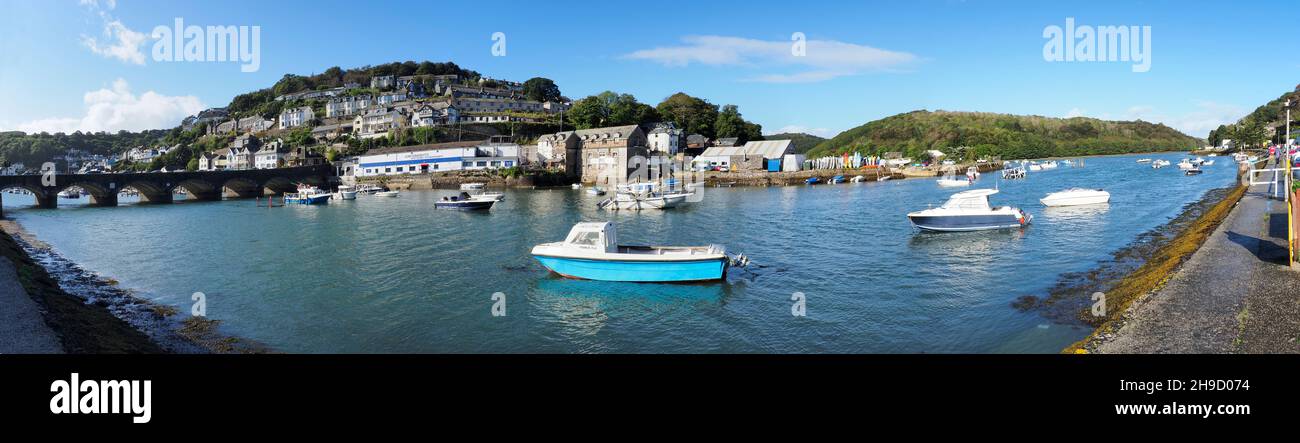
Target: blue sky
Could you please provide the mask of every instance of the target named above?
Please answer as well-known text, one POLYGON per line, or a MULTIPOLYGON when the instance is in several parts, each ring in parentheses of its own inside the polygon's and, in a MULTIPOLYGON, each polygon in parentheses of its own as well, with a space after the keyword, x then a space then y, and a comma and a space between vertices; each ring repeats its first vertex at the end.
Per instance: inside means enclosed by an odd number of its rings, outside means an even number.
POLYGON ((286 73, 313 74, 332 66, 351 67, 405 60, 450 61, 493 77, 522 81, 537 75, 554 79, 566 95, 575 99, 605 90, 629 93, 652 105, 679 90, 717 104, 734 104, 768 133, 790 128, 828 136, 871 120, 920 108, 1160 121, 1197 137, 1300 84, 1300 62, 1275 24, 1281 19, 1296 27, 1287 1, 1241 2, 1148 1, 1045 2, 932 0, 873 2, 677 2, 389 2, 315 1, 311 2, 74 0, 8 2, 0 25, 0 129, 53 130, 137 129, 173 126, 194 109, 225 105, 235 95, 271 85, 286 73), (177 16, 188 25, 261 26, 260 70, 243 73, 236 62, 155 62, 149 33, 158 25, 170 27, 177 16), (1064 26, 1068 16, 1081 26, 1132 25, 1152 27, 1150 71, 1132 73, 1132 62, 1046 62, 1043 55, 1045 26, 1064 26), (808 41, 806 57, 790 58, 791 35, 801 31, 808 41), (493 32, 505 32, 506 56, 492 56, 493 32))

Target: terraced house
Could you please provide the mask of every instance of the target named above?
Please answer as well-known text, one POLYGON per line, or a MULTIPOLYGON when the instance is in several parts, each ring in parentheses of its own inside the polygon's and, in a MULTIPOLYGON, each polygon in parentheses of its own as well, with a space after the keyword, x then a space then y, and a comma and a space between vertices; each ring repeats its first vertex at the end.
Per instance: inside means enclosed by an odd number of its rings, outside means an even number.
POLYGON ((287 129, 310 124, 314 117, 314 113, 310 105, 286 110, 281 113, 279 117, 279 125, 281 129, 287 129))
POLYGON ((341 97, 333 99, 326 103, 326 117, 329 118, 349 116, 361 113, 371 106, 373 98, 369 95, 358 95, 356 96, 341 97))

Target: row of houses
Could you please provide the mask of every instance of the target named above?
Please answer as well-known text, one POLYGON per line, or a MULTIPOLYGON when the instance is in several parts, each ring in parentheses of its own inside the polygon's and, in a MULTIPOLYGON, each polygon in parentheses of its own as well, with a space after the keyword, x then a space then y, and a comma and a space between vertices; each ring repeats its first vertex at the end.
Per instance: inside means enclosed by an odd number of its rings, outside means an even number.
POLYGON ((281 138, 264 142, 252 135, 243 135, 235 139, 229 147, 201 154, 199 158, 198 170, 205 171, 258 169, 270 169, 283 167, 323 165, 327 160, 321 155, 303 147, 289 148, 281 138))

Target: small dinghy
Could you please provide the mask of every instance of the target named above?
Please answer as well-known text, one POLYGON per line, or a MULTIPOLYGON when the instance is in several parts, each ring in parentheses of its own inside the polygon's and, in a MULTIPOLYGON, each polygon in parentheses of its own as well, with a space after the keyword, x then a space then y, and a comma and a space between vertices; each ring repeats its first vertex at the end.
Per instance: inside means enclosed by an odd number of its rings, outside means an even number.
POLYGON ((849 180, 853 183, 859 183, 864 181, 866 177, 862 175, 858 175, 849 180))
POLYGON ((958 179, 953 175, 949 175, 935 181, 941 187, 961 187, 970 186, 972 182, 969 178, 965 179, 958 179))
POLYGON ((389 191, 382 191, 374 192, 372 195, 376 197, 385 197, 392 198, 397 197, 400 195, 399 191, 393 190, 389 191))
POLYGON ((1199 175, 1203 173, 1204 171, 1198 167, 1192 167, 1192 168, 1185 170, 1185 175, 1191 176, 1194 175, 1199 175))
POLYGON ((536 245, 530 253, 550 271, 565 277, 589 280, 625 282, 698 282, 724 279, 729 266, 744 266, 749 261, 742 255, 730 256, 721 245, 697 246, 635 246, 618 244, 617 230, 612 222, 584 222, 575 224, 564 241, 536 245))
POLYGON ((836 184, 843 183, 845 179, 843 175, 836 175, 831 178, 828 182, 830 184, 836 184))
POLYGON ((1070 206, 1098 204, 1108 203, 1110 194, 1102 189, 1092 189, 1072 188, 1066 190, 1048 194, 1047 196, 1039 200, 1042 204, 1049 207, 1070 206))
POLYGON ((490 209, 498 200, 477 196, 472 196, 466 192, 462 192, 457 196, 445 197, 441 200, 434 203, 435 208, 466 210, 483 210, 490 209))
POLYGON ((820 181, 821 180, 817 177, 811 177, 807 179, 806 178, 805 183, 809 185, 814 185, 819 183, 820 181))

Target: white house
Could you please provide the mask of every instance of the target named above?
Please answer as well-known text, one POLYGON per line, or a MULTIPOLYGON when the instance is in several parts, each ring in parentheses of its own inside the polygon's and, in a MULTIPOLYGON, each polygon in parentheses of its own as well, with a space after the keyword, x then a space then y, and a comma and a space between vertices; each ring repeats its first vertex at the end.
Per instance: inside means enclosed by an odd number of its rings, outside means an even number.
POLYGON ((292 128, 308 124, 314 119, 314 112, 310 106, 301 106, 303 107, 294 108, 283 111, 279 117, 279 122, 280 128, 285 129, 292 128))
POLYGON ((389 131, 407 126, 410 121, 409 117, 397 110, 385 108, 378 108, 370 111, 354 119, 353 130, 362 138, 374 138, 387 135, 389 131))
POLYGON ((422 127, 456 123, 459 118, 459 113, 457 109, 448 102, 433 102, 435 103, 423 104, 414 109, 411 116, 411 127, 422 127))
POLYGON ((385 106, 393 104, 393 103, 403 101, 407 99, 407 93, 398 91, 400 92, 385 93, 380 95, 377 100, 379 106, 385 106))
POLYGON ((288 153, 288 151, 284 146, 283 140, 277 138, 276 140, 266 143, 253 154, 254 158, 254 168, 259 169, 272 169, 280 167, 288 153))
POLYGON ((383 90, 393 88, 396 84, 396 76, 392 75, 386 75, 384 76, 375 76, 371 78, 371 88, 383 90))
POLYGON ((369 95, 356 95, 358 96, 341 97, 333 99, 326 103, 326 117, 329 118, 354 115, 362 112, 371 106, 372 100, 369 95))
POLYGON ((675 127, 672 123, 658 123, 647 134, 647 144, 651 151, 657 151, 671 155, 675 155, 681 147, 681 143, 685 132, 675 127))

